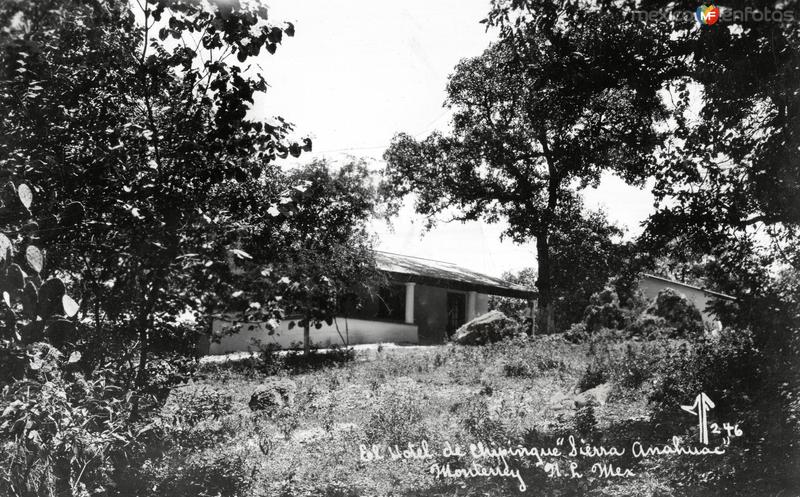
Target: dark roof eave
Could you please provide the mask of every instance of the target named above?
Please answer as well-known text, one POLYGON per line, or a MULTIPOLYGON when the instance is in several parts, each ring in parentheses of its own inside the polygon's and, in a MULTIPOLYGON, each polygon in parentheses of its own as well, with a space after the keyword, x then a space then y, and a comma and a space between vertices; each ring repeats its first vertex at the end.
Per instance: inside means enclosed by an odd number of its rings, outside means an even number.
POLYGON ((537 298, 537 291, 473 283, 449 279, 390 271, 384 271, 389 275, 391 280, 399 282, 411 282, 446 288, 461 291, 475 291, 481 293, 505 297, 516 298, 528 300, 532 300, 537 298))

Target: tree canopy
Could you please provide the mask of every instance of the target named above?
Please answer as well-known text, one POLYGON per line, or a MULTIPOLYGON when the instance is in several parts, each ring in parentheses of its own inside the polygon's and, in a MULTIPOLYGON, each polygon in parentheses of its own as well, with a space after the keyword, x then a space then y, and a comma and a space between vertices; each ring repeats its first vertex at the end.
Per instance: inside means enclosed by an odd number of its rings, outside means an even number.
POLYGON ((449 80, 445 105, 453 110, 452 134, 435 133, 420 141, 405 133, 396 136, 385 154, 388 180, 385 192, 395 199, 412 192, 417 195, 416 210, 431 217, 445 212, 460 220, 508 221, 507 235, 518 241, 536 240, 540 307, 547 317, 545 326, 552 330, 552 266, 550 258, 550 235, 566 228, 580 189, 599 183, 602 172, 611 172, 639 185, 654 167, 653 149, 663 140, 658 125, 667 115, 658 91, 670 71, 667 34, 661 36, 640 25, 622 22, 623 12, 614 8, 596 10, 569 3, 542 1, 528 3, 523 7, 497 3, 485 22, 500 32, 499 38, 482 55, 459 62, 449 80))

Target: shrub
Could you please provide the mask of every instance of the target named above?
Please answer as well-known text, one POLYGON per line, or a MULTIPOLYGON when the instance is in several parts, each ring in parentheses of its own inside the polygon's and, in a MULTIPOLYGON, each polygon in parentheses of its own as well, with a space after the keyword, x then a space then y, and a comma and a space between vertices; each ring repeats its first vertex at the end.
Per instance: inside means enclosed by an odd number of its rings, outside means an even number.
POLYGON ((665 289, 660 291, 656 298, 647 311, 651 315, 663 318, 666 324, 676 330, 678 336, 685 336, 688 334, 697 334, 703 331, 703 326, 702 317, 698 309, 684 296, 671 289, 665 289))
POLYGON ((495 442, 500 443, 505 442, 507 435, 506 431, 501 422, 491 415, 486 399, 477 396, 473 396, 464 401, 456 404, 450 410, 459 415, 459 424, 465 432, 469 440, 487 443, 495 442))
POLYGON ((633 337, 650 340, 662 338, 670 338, 677 337, 678 333, 676 329, 668 324, 665 318, 645 312, 642 314, 627 328, 628 336, 633 337))
POLYGON ((368 443, 383 443, 403 446, 409 443, 415 443, 426 438, 426 431, 422 424, 424 417, 423 408, 415 390, 398 385, 396 390, 382 390, 378 400, 371 409, 365 428, 365 432, 368 443))
MULTIPOLYGON (((797 420, 792 421, 792 405, 785 396, 786 389, 785 368, 754 345, 753 334, 745 330, 725 329, 716 337, 703 337, 694 344, 686 344, 665 360, 650 398, 653 407, 652 418, 655 425, 661 427, 665 436, 683 433, 696 439, 697 427, 686 418, 676 417, 676 406, 691 404, 700 392, 707 394, 716 405, 709 413, 709 423, 738 423, 744 428, 742 437, 733 440, 726 450, 726 454, 716 460, 711 470, 699 475, 680 466, 678 462, 670 468, 672 478, 684 484, 698 483, 712 485, 721 492, 732 493, 735 487, 746 488, 754 482, 769 483, 776 485, 798 485, 798 480, 790 482, 800 454, 796 445, 797 420)), ((715 434, 709 430, 709 445, 720 445, 723 434, 715 434)))
POLYGON ((356 353, 352 347, 342 347, 334 343, 327 351, 321 351, 317 348, 311 348, 308 353, 298 349, 286 351, 281 351, 280 346, 271 343, 264 345, 259 345, 261 370, 266 374, 273 375, 288 371, 292 374, 299 374, 305 372, 340 366, 354 360, 356 353))
POLYGON ((571 343, 578 344, 584 343, 589 338, 589 334, 587 330, 587 326, 585 322, 580 322, 572 325, 563 335, 564 339, 571 343))
POLYGON ((639 387, 646 381, 652 378, 655 374, 661 361, 662 355, 658 349, 657 351, 655 346, 646 346, 638 350, 634 348, 631 344, 627 344, 624 356, 620 359, 615 361, 611 367, 612 372, 611 375, 614 382, 622 387, 634 389, 639 387))
POLYGON ((580 392, 585 391, 600 385, 608 381, 610 376, 608 363, 596 361, 590 364, 579 379, 576 385, 576 389, 580 392))
POLYGON ((590 304, 586 309, 584 317, 586 328, 590 331, 594 331, 604 328, 620 329, 624 327, 626 323, 626 314, 620 306, 619 299, 615 290, 611 287, 607 287, 592 296, 590 300, 590 304))
POLYGON ((233 407, 233 397, 228 393, 220 392, 206 388, 199 388, 189 395, 178 390, 174 395, 174 400, 169 406, 165 407, 165 414, 172 416, 173 422, 177 425, 191 426, 203 420, 215 420, 230 413, 233 407))
POLYGON ((87 378, 78 373, 64 371, 65 362, 57 350, 42 342, 29 348, 32 359, 28 379, 4 386, 0 400, 0 439, 2 443, 0 447, 0 495, 87 495, 87 489, 106 488, 110 482, 112 456, 130 441, 131 436, 127 429, 127 418, 131 407, 121 390, 110 381, 111 375, 100 370, 87 378))
POLYGON ((519 359, 514 361, 505 363, 503 367, 503 372, 506 377, 530 377, 535 375, 535 372, 530 365, 522 360, 519 359))
POLYGON ((127 489, 142 497, 154 497, 166 495, 177 497, 237 497, 249 495, 253 482, 253 473, 243 455, 208 450, 198 454, 186 455, 178 451, 172 452, 164 459, 147 461, 138 475, 141 479, 135 483, 137 487, 127 489))
POLYGON ((597 429, 597 420, 595 416, 593 404, 589 404, 577 410, 573 422, 575 430, 583 437, 588 437, 594 434, 597 429))

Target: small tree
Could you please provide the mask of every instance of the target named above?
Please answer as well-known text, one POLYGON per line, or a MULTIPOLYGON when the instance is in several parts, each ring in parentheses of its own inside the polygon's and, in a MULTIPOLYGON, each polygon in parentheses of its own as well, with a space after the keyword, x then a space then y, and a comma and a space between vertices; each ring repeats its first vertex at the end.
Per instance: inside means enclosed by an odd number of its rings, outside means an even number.
MULTIPOLYGON (((320 328, 323 323, 332 324, 342 298, 353 293, 363 295, 381 279, 375 265, 371 239, 367 233, 366 221, 374 214, 376 194, 365 162, 354 160, 334 168, 323 159, 289 171, 281 177, 283 192, 277 201, 270 201, 271 194, 262 194, 257 187, 252 188, 252 214, 243 217, 236 233, 237 252, 243 257, 234 258, 241 273, 238 279, 217 294, 216 308, 240 311, 250 318, 267 318, 274 329, 279 318, 296 317, 289 326, 298 324, 304 328, 304 347, 310 349, 310 328, 320 328), (261 305, 265 302, 278 304, 270 309, 261 305)), ((237 193, 234 189, 225 195, 237 193)))
POLYGON ((193 342, 191 333, 179 326, 178 317, 190 310, 202 313, 216 291, 230 285, 229 257, 241 257, 235 245, 241 224, 231 213, 245 204, 237 195, 222 192, 247 189, 259 183, 276 203, 283 193, 277 168, 271 166, 273 160, 310 149, 310 140, 298 144, 287 139, 292 127, 280 118, 257 121, 247 117, 256 93, 266 90, 266 79, 248 65, 260 52, 274 53, 284 37, 294 35, 294 25, 270 21, 265 7, 236 2, 203 2, 160 0, 92 2, 55 1, 3 3, 0 18, 21 36, 3 47, 3 85, 0 91, 0 104, 6 111, 0 120, 2 165, 28 178, 43 190, 39 206, 46 212, 56 212, 75 199, 86 205, 86 222, 74 230, 63 229, 52 215, 39 220, 38 229, 50 238, 50 261, 81 280, 82 312, 95 325, 83 339, 87 360, 99 365, 111 360, 125 371, 133 353, 138 357, 131 380, 141 389, 146 385, 148 359, 155 353, 177 349, 184 353, 193 342))

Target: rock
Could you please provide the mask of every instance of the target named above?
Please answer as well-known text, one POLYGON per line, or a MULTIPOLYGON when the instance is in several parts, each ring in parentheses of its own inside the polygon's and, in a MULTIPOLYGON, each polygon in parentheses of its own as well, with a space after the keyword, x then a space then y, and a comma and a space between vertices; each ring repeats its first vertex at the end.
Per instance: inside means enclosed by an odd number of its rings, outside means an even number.
POLYGON ((600 405, 605 405, 611 390, 611 383, 604 383, 591 389, 585 391, 575 396, 574 400, 575 402, 575 406, 579 408, 588 405, 592 403, 600 405))
POLYGON ((453 337, 453 342, 464 345, 481 345, 502 340, 503 338, 515 336, 519 332, 518 323, 501 312, 495 310, 479 316, 460 327, 455 333, 453 337))
POLYGON ((297 388, 295 383, 291 380, 284 378, 268 378, 263 384, 257 387, 251 396, 249 403, 250 409, 254 411, 265 410, 270 410, 293 405, 295 395, 297 388))

